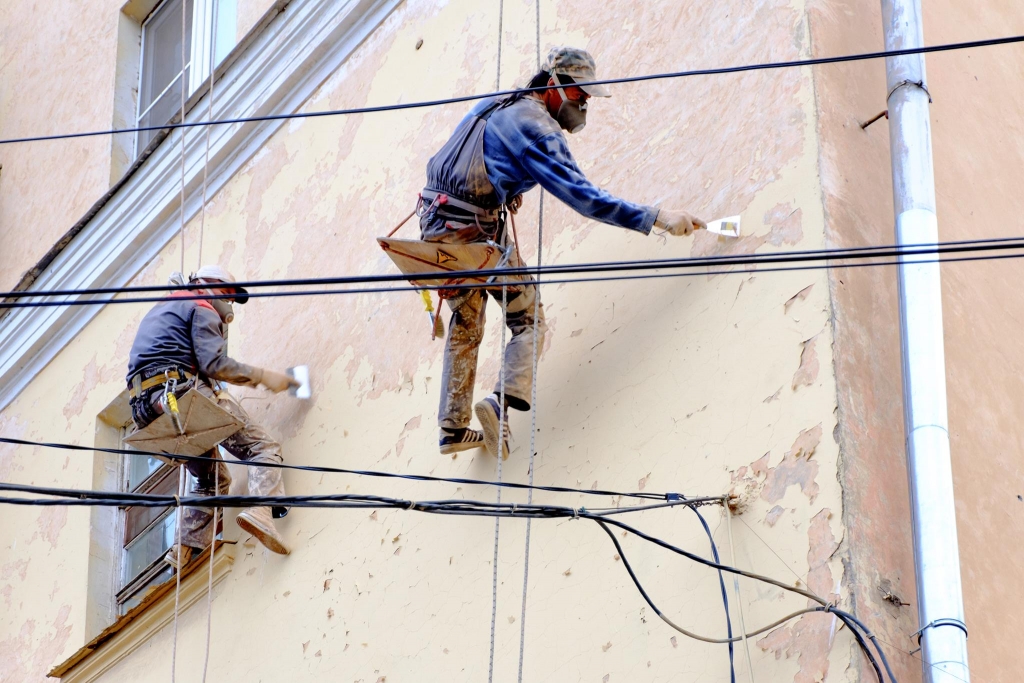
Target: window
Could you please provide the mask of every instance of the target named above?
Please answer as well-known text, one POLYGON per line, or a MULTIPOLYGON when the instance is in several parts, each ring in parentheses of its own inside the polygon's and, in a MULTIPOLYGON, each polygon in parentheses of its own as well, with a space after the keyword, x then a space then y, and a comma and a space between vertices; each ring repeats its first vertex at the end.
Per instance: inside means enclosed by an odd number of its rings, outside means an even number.
MULTIPOLYGON (((236 0, 162 0, 142 23, 136 127, 163 125, 172 120, 181 108, 182 86, 185 90, 186 98, 194 94, 209 76, 211 59, 218 64, 235 45, 236 0), (182 51, 183 41, 185 58, 183 64, 182 51), (185 26, 182 32, 183 12, 185 26)), ((136 157, 152 140, 159 131, 141 131, 136 138, 136 157)))
MULTIPOLYGON (((116 599, 118 614, 122 614, 138 604, 149 588, 173 577, 172 569, 163 560, 164 554, 174 544, 176 529, 176 513, 175 509, 128 506, 120 508, 120 527, 124 530, 121 539, 121 568, 116 599)), ((156 458, 124 455, 122 465, 122 491, 173 495, 178 490, 178 470, 156 458)), ((131 428, 125 426, 121 431, 122 448, 131 448, 122 441, 131 428)))

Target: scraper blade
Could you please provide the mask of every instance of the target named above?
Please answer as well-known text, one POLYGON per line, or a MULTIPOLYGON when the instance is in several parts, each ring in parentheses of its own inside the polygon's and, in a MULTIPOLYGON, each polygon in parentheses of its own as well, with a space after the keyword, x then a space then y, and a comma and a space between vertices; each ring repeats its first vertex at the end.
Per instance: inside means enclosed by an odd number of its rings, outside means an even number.
POLYGON ((303 365, 293 367, 287 369, 287 374, 300 383, 300 387, 289 387, 289 393, 299 399, 311 399, 311 392, 310 379, 308 366, 303 365))
POLYGON ((740 223, 741 219, 739 215, 712 221, 707 224, 707 230, 712 233, 727 237, 736 238, 740 236, 740 223))

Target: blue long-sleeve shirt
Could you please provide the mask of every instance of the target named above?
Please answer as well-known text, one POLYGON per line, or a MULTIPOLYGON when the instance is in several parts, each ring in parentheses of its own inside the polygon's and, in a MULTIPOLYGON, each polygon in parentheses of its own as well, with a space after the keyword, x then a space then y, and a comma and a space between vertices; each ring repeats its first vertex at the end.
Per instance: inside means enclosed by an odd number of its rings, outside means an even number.
MULTIPOLYGON (((652 228, 658 212, 657 208, 633 203, 619 198, 601 189, 588 180, 573 158, 563 133, 542 102, 534 97, 524 97, 518 101, 495 111, 487 122, 483 142, 486 173, 501 203, 538 185, 581 214, 598 221, 648 234, 652 228)), ((469 116, 474 115, 485 108, 491 101, 485 100, 474 107, 469 116)))

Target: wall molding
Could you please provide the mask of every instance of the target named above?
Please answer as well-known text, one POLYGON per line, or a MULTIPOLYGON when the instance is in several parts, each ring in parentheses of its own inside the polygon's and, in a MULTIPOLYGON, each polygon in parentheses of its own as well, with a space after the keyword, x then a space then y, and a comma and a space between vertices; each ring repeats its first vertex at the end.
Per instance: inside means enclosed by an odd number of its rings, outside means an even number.
MULTIPOLYGON (((172 132, 119 188, 63 250, 39 274, 29 291, 123 287, 175 237, 180 227, 181 135, 185 132, 185 221, 190 220, 201 208, 205 135, 196 134, 197 129, 177 129, 172 132)), ((297 111, 403 0, 293 0, 235 58, 217 84, 214 118, 237 118, 297 111)), ((13 309, 0 324, 0 410, 6 408, 30 382, 102 309, 101 305, 13 309)), ((207 188, 210 197, 226 184, 287 121, 212 126, 207 188)), ((205 96, 191 110, 185 121, 200 121, 208 115, 205 96)), ((70 296, 55 300, 70 301, 86 297, 70 296)), ((21 301, 41 301, 27 297, 21 301)))
MULTIPOLYGON (((157 632, 171 623, 175 615, 175 581, 171 580, 162 585, 150 596, 64 662, 55 666, 47 675, 52 678, 59 678, 62 683, 90 683, 99 679, 146 642, 157 632)), ((209 548, 186 566, 187 575, 182 576, 177 611, 180 616, 207 594, 210 583, 209 568, 209 548)), ((218 542, 213 564, 212 586, 217 586, 228 576, 234 563, 234 544, 218 542)))

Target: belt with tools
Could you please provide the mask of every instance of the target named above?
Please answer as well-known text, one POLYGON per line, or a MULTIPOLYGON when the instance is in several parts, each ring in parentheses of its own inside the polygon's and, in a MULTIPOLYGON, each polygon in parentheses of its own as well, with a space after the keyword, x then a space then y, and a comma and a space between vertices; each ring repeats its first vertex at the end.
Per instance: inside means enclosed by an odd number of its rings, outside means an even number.
POLYGON ((135 399, 148 389, 165 384, 171 380, 185 382, 192 379, 194 375, 183 370, 170 369, 160 370, 158 374, 154 374, 148 378, 143 379, 143 374, 150 374, 151 371, 144 371, 136 374, 129 381, 128 391, 131 399, 135 399))

